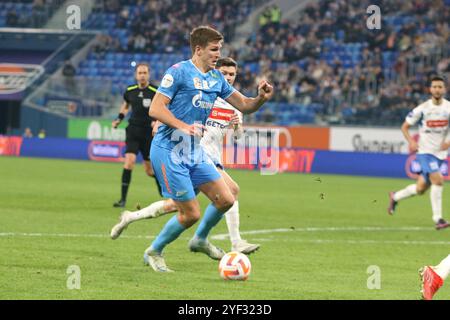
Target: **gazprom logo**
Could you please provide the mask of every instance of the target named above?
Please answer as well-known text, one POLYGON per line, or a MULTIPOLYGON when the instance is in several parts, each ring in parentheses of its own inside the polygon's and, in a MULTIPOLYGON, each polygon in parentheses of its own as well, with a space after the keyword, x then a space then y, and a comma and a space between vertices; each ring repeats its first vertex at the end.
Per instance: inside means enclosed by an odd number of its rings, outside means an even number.
POLYGON ((202 98, 202 92, 200 91, 199 93, 192 98, 192 103, 194 107, 199 108, 206 109, 210 109, 213 107, 214 103, 201 100, 202 98))

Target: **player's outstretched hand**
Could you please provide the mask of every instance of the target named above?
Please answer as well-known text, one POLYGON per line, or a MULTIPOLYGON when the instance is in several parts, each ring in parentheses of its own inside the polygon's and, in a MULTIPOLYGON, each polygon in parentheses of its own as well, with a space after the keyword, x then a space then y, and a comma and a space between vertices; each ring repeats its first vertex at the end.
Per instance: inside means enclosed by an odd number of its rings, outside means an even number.
POLYGON ((191 125, 186 125, 186 126, 182 131, 187 134, 193 136, 201 137, 203 136, 203 132, 207 130, 205 126, 199 123, 195 123, 191 125))
POLYGON ((268 100, 271 99, 274 93, 274 89, 272 85, 269 84, 267 80, 261 80, 258 86, 258 96, 262 99, 268 100))

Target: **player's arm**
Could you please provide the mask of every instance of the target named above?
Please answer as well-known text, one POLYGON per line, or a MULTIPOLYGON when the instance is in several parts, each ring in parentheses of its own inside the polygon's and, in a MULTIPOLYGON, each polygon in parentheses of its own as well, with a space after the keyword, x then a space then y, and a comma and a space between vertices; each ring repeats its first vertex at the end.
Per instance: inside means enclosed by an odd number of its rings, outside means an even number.
POLYGON ((273 96, 274 91, 273 86, 269 84, 266 80, 261 80, 258 86, 258 96, 254 98, 247 97, 243 95, 243 94, 236 90, 225 100, 229 103, 234 107, 243 113, 246 114, 252 113, 256 111, 267 101, 273 96))
POLYGON ((449 129, 447 127, 445 137, 444 136, 443 141, 441 145, 441 150, 448 150, 450 147, 450 140, 448 140, 448 133, 449 129))
POLYGON ((414 140, 410 134, 409 129, 411 126, 411 124, 407 122, 409 121, 404 121, 404 122, 401 127, 401 130, 403 134, 409 145, 409 147, 412 152, 416 152, 418 149, 418 145, 416 141, 414 140))
POLYGON ((128 113, 129 111, 129 106, 128 102, 124 101, 123 101, 118 115, 116 119, 112 121, 112 126, 113 128, 117 128, 128 113))
POLYGON ((202 134, 200 129, 204 129, 203 125, 197 124, 190 125, 176 118, 172 113, 167 107, 171 100, 167 97, 161 93, 157 92, 152 100, 152 102, 149 111, 149 116, 171 127, 176 129, 181 130, 185 133, 191 135, 197 135, 201 136, 202 134))

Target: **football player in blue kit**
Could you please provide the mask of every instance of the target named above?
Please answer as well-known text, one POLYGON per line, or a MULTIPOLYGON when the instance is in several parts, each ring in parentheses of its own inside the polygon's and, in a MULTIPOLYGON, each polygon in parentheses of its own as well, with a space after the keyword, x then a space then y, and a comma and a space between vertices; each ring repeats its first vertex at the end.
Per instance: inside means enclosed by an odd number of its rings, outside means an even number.
POLYGON ((162 123, 159 127, 152 143, 150 157, 157 179, 161 186, 163 196, 173 199, 179 212, 169 220, 144 254, 144 261, 159 273, 171 271, 166 265, 162 253, 164 248, 200 219, 200 206, 196 196, 200 192, 204 193, 211 202, 207 208, 189 245, 191 251, 204 253, 213 259, 220 260, 226 252, 212 244, 207 239, 209 232, 221 219, 224 213, 230 209, 236 200, 213 162, 206 154, 200 145, 200 139, 205 129, 204 125, 218 96, 245 114, 255 112, 268 100, 273 96, 273 87, 264 79, 258 85, 258 96, 254 98, 246 97, 232 87, 215 67, 220 55, 223 38, 221 33, 211 27, 201 26, 191 31, 190 44, 193 55, 191 59, 176 64, 167 70, 150 107, 149 115, 162 123))

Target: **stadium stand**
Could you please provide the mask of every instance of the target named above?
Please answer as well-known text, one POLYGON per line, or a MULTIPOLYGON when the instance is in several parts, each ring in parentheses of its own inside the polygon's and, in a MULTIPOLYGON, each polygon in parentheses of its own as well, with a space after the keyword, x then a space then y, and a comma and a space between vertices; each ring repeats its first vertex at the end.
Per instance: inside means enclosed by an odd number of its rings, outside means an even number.
MULTIPOLYGON (((243 45, 233 43, 236 27, 264 4, 263 0, 228 1, 222 0, 211 3, 199 0, 179 0, 176 7, 169 1, 97 0, 90 16, 83 24, 83 28, 101 32, 85 59, 75 66, 77 83, 106 83, 111 94, 119 97, 126 86, 134 81, 132 62, 149 62, 153 78, 157 84, 166 69, 176 62, 189 58, 188 34, 193 25, 212 24, 224 33, 226 42, 222 54, 234 57, 240 64, 240 74, 236 85, 244 94, 254 95, 257 81, 263 77, 269 78, 277 88, 274 100, 255 114, 248 117, 247 121, 256 123, 269 122, 284 125, 292 125, 305 123, 336 124, 396 125, 413 106, 426 95, 426 81, 433 73, 450 74, 450 30, 448 24, 450 20, 450 0, 434 1, 432 7, 429 1, 421 0, 406 2, 398 0, 388 1, 325 0, 313 1, 290 20, 283 19, 279 10, 273 6, 261 11, 257 27, 243 45), (375 3, 383 8, 381 30, 370 30, 366 27, 367 7, 375 3)), ((0 2, 0 16, 5 17, 13 6, 16 12, 30 12, 31 0, 18 3, 0 2)), ((95 109, 94 115, 108 117, 108 110, 104 107, 95 109)), ((78 115, 93 115, 91 105, 87 110, 78 109, 78 115)), ((58 88, 59 95, 70 94, 71 88, 58 88)))
POLYGON ((18 27, 22 28, 26 27, 31 28, 39 28, 44 26, 44 25, 52 15, 65 1, 61 0, 20 0, 18 1, 0 1, 0 27, 18 27))

